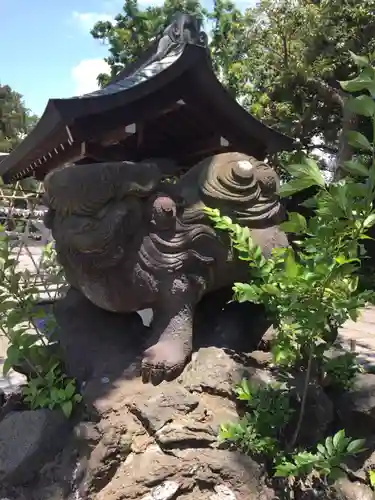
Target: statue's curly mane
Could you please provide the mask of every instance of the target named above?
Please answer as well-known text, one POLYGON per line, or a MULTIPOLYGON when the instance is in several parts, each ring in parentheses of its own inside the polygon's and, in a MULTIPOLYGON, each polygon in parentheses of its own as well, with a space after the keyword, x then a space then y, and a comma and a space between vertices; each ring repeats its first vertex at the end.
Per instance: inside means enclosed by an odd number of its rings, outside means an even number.
POLYGON ((273 168, 266 164, 241 153, 225 153, 214 157, 209 162, 203 163, 199 183, 200 197, 203 203, 213 208, 219 208, 223 215, 228 215, 241 224, 254 228, 262 228, 279 223, 282 210, 278 194, 279 181, 276 173, 273 168))
MULTIPOLYGON (((72 242, 68 232, 63 227, 69 227, 74 216, 61 218, 56 225, 56 229, 62 236, 56 234, 58 258, 64 267, 79 268, 88 273, 121 266, 121 262, 138 255, 138 262, 144 270, 157 269, 167 269, 174 271, 184 268, 188 265, 196 270, 200 268, 199 263, 205 265, 214 261, 218 256, 217 236, 215 231, 208 223, 203 213, 198 210, 187 210, 188 217, 183 216, 184 207, 178 203, 180 214, 175 219, 175 223, 171 229, 159 230, 151 225, 149 220, 144 220, 139 226, 139 230, 126 240, 129 235, 126 230, 122 233, 123 227, 111 226, 109 222, 101 224, 99 232, 95 219, 89 218, 81 227, 77 226, 79 238, 85 237, 85 230, 89 238, 95 238, 96 234, 100 235, 96 241, 101 244, 97 252, 80 252, 72 242)), ((54 226, 53 221, 57 214, 51 209, 48 215, 50 228, 54 226)))
POLYGON ((190 223, 186 224, 177 218, 175 228, 170 231, 164 231, 156 233, 151 233, 143 239, 139 253, 142 264, 147 267, 175 270, 182 268, 188 263, 196 268, 197 263, 207 264, 215 260, 213 253, 216 246, 217 237, 215 232, 210 226, 200 223, 190 223))

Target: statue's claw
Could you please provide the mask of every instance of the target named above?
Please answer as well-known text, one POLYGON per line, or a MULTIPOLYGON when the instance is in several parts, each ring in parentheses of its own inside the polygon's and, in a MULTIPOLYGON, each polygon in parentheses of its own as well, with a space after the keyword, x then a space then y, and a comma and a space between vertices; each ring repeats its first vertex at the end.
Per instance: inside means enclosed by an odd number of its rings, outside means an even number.
POLYGON ((154 385, 158 385, 164 380, 169 381, 173 380, 181 374, 191 353, 186 351, 186 347, 183 342, 177 339, 161 341, 147 349, 144 353, 141 370, 142 379, 143 383, 151 383, 154 385))

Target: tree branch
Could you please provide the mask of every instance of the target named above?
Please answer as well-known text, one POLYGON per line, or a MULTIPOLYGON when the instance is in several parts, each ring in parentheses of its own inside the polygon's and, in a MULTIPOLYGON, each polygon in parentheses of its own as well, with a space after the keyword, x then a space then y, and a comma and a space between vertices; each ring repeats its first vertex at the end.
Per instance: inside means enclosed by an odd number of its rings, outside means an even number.
POLYGON ((302 399, 301 404, 299 416, 296 428, 288 447, 289 451, 293 449, 297 441, 300 431, 304 416, 305 412, 307 398, 311 373, 312 365, 313 351, 311 346, 310 348, 307 369, 305 376, 302 399))
POLYGON ((285 33, 284 34, 282 37, 283 52, 284 66, 287 71, 289 65, 288 56, 288 48, 287 37, 285 33))
POLYGON ((352 158, 354 152, 347 139, 347 135, 349 131, 357 129, 358 121, 358 117, 346 107, 343 108, 342 129, 339 138, 339 148, 336 160, 334 180, 340 180, 342 173, 342 167, 344 163, 352 158))
POLYGON ((339 150, 337 148, 323 144, 313 144, 311 143, 305 146, 309 151, 316 149, 319 149, 331 154, 337 154, 339 150))
POLYGON ((339 106, 343 109, 345 104, 344 98, 341 92, 334 88, 322 79, 318 78, 308 78, 307 83, 319 94, 323 97, 329 100, 333 103, 339 106))

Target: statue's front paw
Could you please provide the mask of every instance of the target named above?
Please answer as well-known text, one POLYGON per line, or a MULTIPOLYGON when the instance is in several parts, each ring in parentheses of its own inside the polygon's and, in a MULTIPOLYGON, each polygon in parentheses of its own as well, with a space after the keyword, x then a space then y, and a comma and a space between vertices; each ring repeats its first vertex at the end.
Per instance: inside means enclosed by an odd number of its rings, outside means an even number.
POLYGON ((154 386, 160 384, 163 380, 170 381, 179 376, 182 372, 190 356, 191 351, 187 349, 183 342, 174 339, 169 341, 165 339, 150 347, 144 352, 144 356, 142 362, 142 381, 145 383, 151 382, 154 386))

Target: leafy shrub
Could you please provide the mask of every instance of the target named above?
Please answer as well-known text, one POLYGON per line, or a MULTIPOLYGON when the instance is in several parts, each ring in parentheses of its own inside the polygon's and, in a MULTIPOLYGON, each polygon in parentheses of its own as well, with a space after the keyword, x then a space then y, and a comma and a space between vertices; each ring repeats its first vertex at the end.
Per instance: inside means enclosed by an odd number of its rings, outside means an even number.
MULTIPOLYGON (((261 250, 252 240, 250 230, 235 223, 227 216, 222 217, 217 209, 205 209, 216 228, 228 232, 240 259, 249 262, 251 282, 234 284, 234 296, 239 302, 248 301, 264 304, 278 329, 278 335, 273 348, 275 363, 288 366, 305 365, 315 357, 322 363, 323 352, 336 340, 338 328, 349 318, 357 320, 359 308, 365 305, 373 296, 373 292, 359 290, 357 272, 360 267, 363 250, 360 242, 370 237, 366 233, 375 223, 375 211, 373 203, 375 196, 375 162, 373 158, 370 169, 357 158, 345 163, 344 167, 352 176, 327 185, 315 161, 307 158, 303 163, 286 167, 293 180, 281 187, 281 196, 287 196, 315 185, 318 189, 317 195, 303 204, 314 209, 315 215, 307 221, 301 214, 294 212, 289 214, 289 220, 280 225, 284 231, 299 236, 292 247, 275 249, 269 259, 264 258, 261 250)), ((349 101, 352 110, 367 115, 371 112, 375 132, 375 102, 369 96, 363 95, 349 101)), ((375 71, 367 60, 367 67, 360 73, 365 75, 354 79, 356 89, 372 89, 375 84, 375 71)), ((351 132, 349 142, 361 152, 365 149, 375 158, 375 145, 358 132, 351 132)), ((347 82, 343 86, 349 89, 354 87, 347 82)), ((361 58, 361 65, 365 64, 361 58)))
MULTIPOLYGON (((51 340, 47 339, 42 331, 38 328, 38 324, 46 322, 35 307, 38 297, 39 291, 35 285, 35 281, 29 271, 20 271, 17 267, 18 263, 10 242, 2 227, 0 227, 0 332, 10 341, 3 367, 3 374, 6 375, 12 367, 23 367, 28 374, 28 383, 23 389, 24 400, 32 409, 41 408, 60 408, 68 418, 75 404, 81 400, 81 396, 77 393, 75 381, 66 377, 62 372, 62 365, 58 356, 53 352, 51 340)), ((47 323, 47 328, 51 331, 54 326, 47 323)))
POLYGON ((345 430, 340 430, 333 436, 327 437, 324 443, 317 445, 316 451, 297 450, 290 454, 284 432, 294 413, 291 403, 291 398, 286 386, 282 384, 254 387, 246 379, 235 390, 238 399, 245 402, 247 411, 242 419, 237 423, 229 423, 221 425, 218 441, 231 443, 247 454, 260 457, 271 461, 274 477, 280 477, 303 478, 311 475, 320 477, 325 480, 333 480, 344 474, 342 464, 347 457, 361 453, 364 449, 364 439, 354 440, 345 436, 345 430))
POLYGON ((59 407, 68 419, 73 411, 73 405, 80 402, 82 399, 81 395, 77 393, 75 380, 68 378, 62 373, 58 362, 46 372, 31 378, 28 384, 23 390, 24 401, 29 404, 31 409, 44 408, 54 409, 59 407))
POLYGON ((275 468, 275 477, 301 477, 313 474, 325 479, 332 480, 345 475, 342 465, 344 459, 350 456, 356 455, 364 451, 364 440, 361 439, 355 440, 345 436, 345 430, 340 430, 332 437, 327 437, 324 444, 318 444, 317 449, 315 453, 304 451, 299 452, 293 455, 290 460, 284 459, 277 464, 275 468))
POLYGON ((248 301, 264 305, 276 328, 277 333, 272 350, 275 364, 287 369, 305 370, 305 384, 297 426, 291 440, 283 450, 279 435, 290 416, 288 396, 285 392, 274 393, 275 388, 255 389, 243 384, 238 391, 239 398, 247 401, 249 410, 238 424, 229 424, 221 427, 220 438, 232 442, 247 453, 270 455, 276 465, 275 474, 279 477, 296 477, 314 474, 324 479, 333 479, 341 470, 340 465, 344 458, 362 451, 363 441, 347 438, 343 430, 318 445, 316 451, 293 450, 297 441, 305 410, 308 389, 312 378, 317 379, 323 370, 339 388, 349 388, 358 370, 358 366, 349 354, 329 361, 324 353, 335 343, 339 329, 349 317, 355 321, 358 317, 359 309, 374 298, 374 293, 358 288, 358 274, 364 254, 363 241, 370 238, 368 231, 375 223, 375 70, 370 59, 351 55, 361 69, 360 74, 350 82, 342 82, 343 89, 350 92, 364 91, 363 95, 350 98, 347 104, 354 113, 372 119, 374 142, 358 132, 349 132, 348 141, 358 154, 344 164, 345 178, 327 185, 314 159, 305 158, 300 164, 293 164, 286 167, 291 180, 281 187, 281 196, 288 196, 313 186, 317 187, 317 194, 302 204, 312 210, 314 215, 308 220, 298 212, 288 213, 288 220, 281 225, 281 229, 294 235, 292 247, 274 249, 270 258, 263 257, 261 248, 253 242, 249 228, 238 225, 215 209, 207 208, 206 212, 216 229, 227 231, 239 259, 248 262, 250 279, 249 283, 234 283, 234 298, 240 302, 248 301), (288 409, 282 416, 279 407, 288 409), (369 158, 369 165, 363 159, 369 158))
POLYGON ((247 411, 239 423, 231 423, 220 426, 219 441, 228 441, 234 443, 243 451, 249 454, 270 457, 277 455, 280 450, 280 441, 284 428, 289 421, 293 411, 290 405, 290 400, 289 395, 285 387, 280 384, 276 385, 268 385, 264 387, 254 387, 250 385, 245 378, 240 385, 234 389, 239 400, 246 402, 247 411))
POLYGON ((329 385, 341 390, 348 390, 352 388, 357 374, 363 371, 362 367, 357 361, 355 353, 347 352, 332 358, 324 357, 323 364, 323 370, 324 376, 328 379, 329 385))
POLYGON ((61 290, 66 283, 64 271, 62 267, 57 260, 57 255, 54 241, 51 241, 44 247, 40 264, 40 269, 45 273, 50 284, 56 285, 59 287, 57 291, 56 296, 57 297, 61 294, 61 290))

